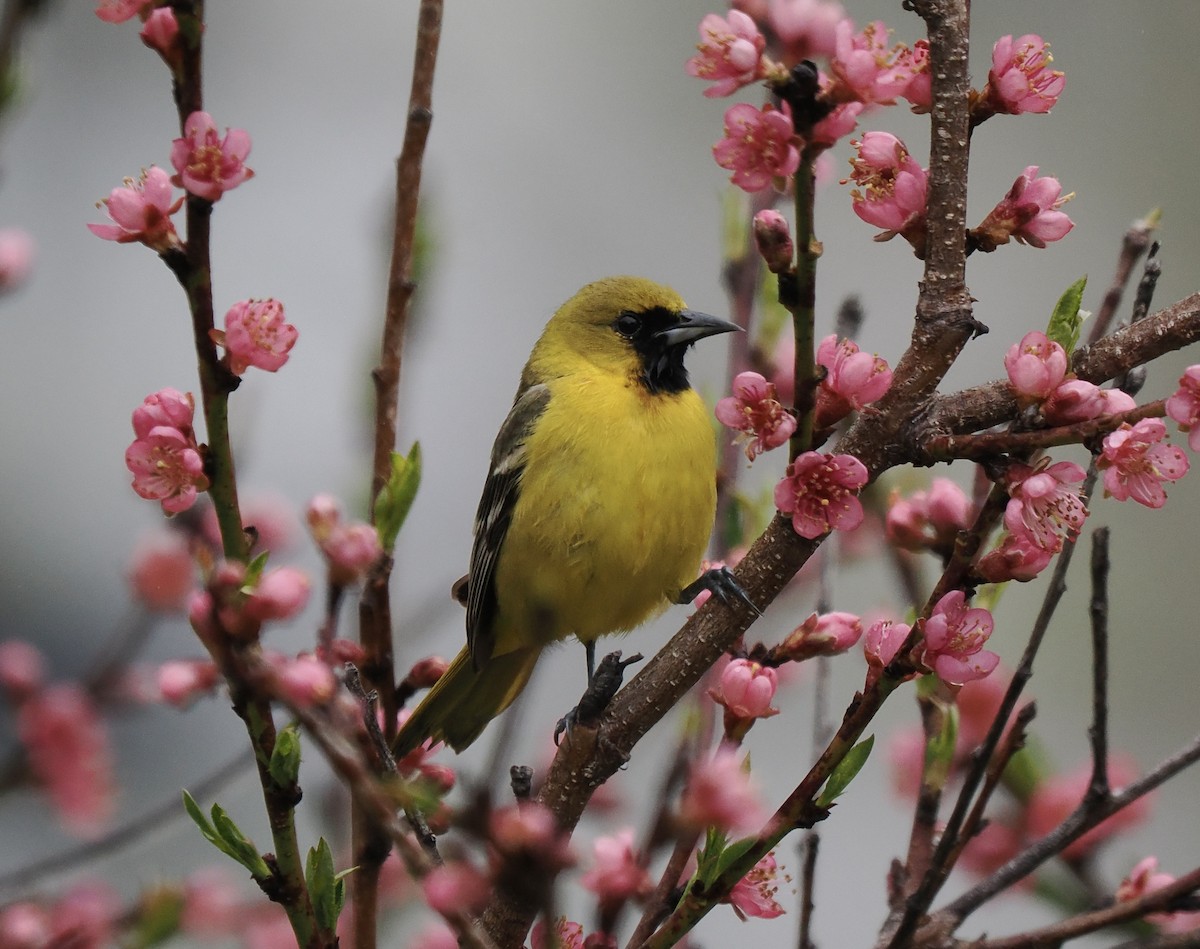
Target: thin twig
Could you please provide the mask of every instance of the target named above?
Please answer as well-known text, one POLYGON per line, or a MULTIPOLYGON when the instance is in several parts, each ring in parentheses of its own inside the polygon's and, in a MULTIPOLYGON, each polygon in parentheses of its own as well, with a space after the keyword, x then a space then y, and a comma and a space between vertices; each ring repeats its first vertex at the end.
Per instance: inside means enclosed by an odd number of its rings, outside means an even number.
POLYGON ((1109 554, 1109 528, 1101 527, 1094 530, 1091 563, 1092 595, 1090 605, 1091 627, 1093 646, 1093 719, 1089 734, 1092 750, 1093 768, 1087 794, 1101 799, 1109 793, 1108 752, 1108 581, 1110 567, 1109 554))
POLYGON ((1090 328, 1088 343, 1093 343, 1107 335, 1134 266, 1150 244, 1152 234, 1157 227, 1159 214, 1156 210, 1143 219, 1133 223, 1123 236, 1121 248, 1113 278, 1090 328))

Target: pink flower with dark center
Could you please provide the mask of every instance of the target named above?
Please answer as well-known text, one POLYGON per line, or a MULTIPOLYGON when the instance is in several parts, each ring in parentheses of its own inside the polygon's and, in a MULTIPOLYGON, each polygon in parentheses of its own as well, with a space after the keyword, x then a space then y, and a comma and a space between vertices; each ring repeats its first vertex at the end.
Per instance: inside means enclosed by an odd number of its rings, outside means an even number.
POLYGON ((725 708, 728 715, 740 719, 764 718, 778 714, 779 710, 770 706, 779 683, 776 670, 747 659, 734 658, 722 670, 718 687, 707 691, 710 697, 725 708))
POLYGON ((790 515, 794 530, 803 537, 813 540, 832 530, 850 531, 859 526, 864 518, 864 511, 857 495, 868 479, 868 470, 856 457, 847 454, 833 455, 810 451, 802 454, 788 467, 787 474, 774 488, 775 505, 782 513, 790 515))
POLYGON ((857 616, 846 612, 832 612, 823 614, 813 613, 785 639, 779 648, 780 654, 793 661, 803 661, 812 657, 824 655, 829 656, 841 654, 856 644, 863 634, 862 620, 857 616))
POLYGON ((750 917, 771 919, 784 914, 785 910, 774 898, 779 886, 777 879, 778 869, 773 852, 763 857, 731 890, 728 896, 724 901, 730 904, 740 919, 744 920, 750 917))
POLYGON ((1013 239, 1021 243, 1041 248, 1066 236, 1075 225, 1059 208, 1073 198, 1074 194, 1062 195, 1062 187, 1057 179, 1050 177, 1037 177, 1038 166, 1028 166, 1003 198, 971 234, 980 250, 989 252, 1013 239))
POLYGON ((713 154, 718 165, 732 172, 731 182, 749 193, 766 189, 775 178, 790 176, 799 166, 800 156, 790 110, 785 102, 781 111, 767 104, 761 110, 742 102, 727 110, 724 117, 725 138, 713 146, 713 154))
POLYGON ((1004 363, 1010 384, 1020 400, 1028 404, 1046 400, 1065 380, 1068 362, 1066 353, 1061 345, 1048 339, 1041 331, 1033 331, 1026 334, 1019 343, 1010 347, 1005 356, 1004 363))
POLYGON ((152 0, 100 0, 95 11, 98 18, 109 23, 117 23, 124 22, 139 14, 143 8, 149 4, 152 0))
POLYGON ((127 178, 123 187, 112 190, 109 197, 98 204, 105 207, 114 224, 88 224, 88 229, 98 237, 122 243, 140 242, 161 253, 182 247, 170 217, 183 205, 183 197, 172 200, 173 189, 170 178, 164 170, 152 166, 136 181, 127 178))
POLYGON ((774 385, 757 372, 742 372, 733 381, 733 395, 719 400, 715 409, 716 418, 725 425, 745 435, 747 458, 752 462, 758 454, 786 443, 795 430, 797 421, 778 401, 774 385))
POLYGON ((912 81, 915 64, 911 60, 907 47, 902 44, 888 47, 888 29, 881 20, 869 23, 856 35, 852 21, 845 19, 837 24, 835 31, 835 51, 830 61, 830 69, 840 89, 836 100, 854 99, 864 103, 891 104, 902 94, 912 81))
POLYGON ((982 608, 967 608, 963 591, 955 590, 943 595, 924 624, 924 660, 943 681, 952 684, 960 684, 987 676, 999 662, 998 655, 982 648, 992 633, 994 624, 990 612, 982 608))
MULTIPOLYGON (((1030 839, 1038 839, 1050 833, 1078 807, 1087 791, 1091 777, 1091 763, 1069 773, 1045 779, 1035 788, 1026 805, 1026 828, 1030 839)), ((1152 807, 1152 795, 1144 795, 1111 816, 1073 842, 1061 854, 1068 860, 1079 859, 1087 855, 1103 842, 1146 820, 1152 807)), ((1137 778, 1139 770, 1134 762, 1126 755, 1109 753, 1108 776, 1114 793, 1137 778)))
POLYGON ((1053 558, 1055 551, 1046 549, 1033 542, 1027 533, 1008 533, 998 547, 984 555, 976 564, 976 571, 985 582, 999 583, 1013 580, 1024 582, 1031 580, 1041 573, 1053 558))
POLYGON ((274 373, 287 362, 289 354, 298 337, 298 329, 284 320, 283 304, 273 299, 260 300, 246 300, 235 304, 225 315, 225 329, 223 333, 214 333, 214 341, 226 348, 230 371, 239 376, 252 366, 274 373))
POLYGON ((203 462, 194 441, 175 428, 155 425, 145 436, 134 441, 125 452, 125 462, 133 477, 132 487, 137 494, 146 499, 159 501, 165 513, 174 514, 189 509, 195 502, 198 491, 208 489, 209 481, 203 470, 203 462))
POLYGON ((985 93, 986 100, 995 112, 1012 114, 1049 112, 1056 103, 1065 85, 1064 73, 1049 68, 1052 59, 1048 46, 1039 35, 1029 34, 1014 41, 1011 35, 1003 36, 993 47, 992 64, 985 93))
POLYGON ((758 788, 743 765, 742 757, 734 746, 723 743, 709 760, 697 760, 692 764, 680 805, 680 818, 690 827, 701 829, 712 826, 728 833, 735 834, 757 830, 766 818, 766 813, 760 799, 758 788))
POLYGON ((181 612, 195 583, 196 566, 186 539, 175 532, 168 534, 160 534, 139 544, 135 552, 129 572, 129 579, 135 598, 147 608, 158 612, 181 612))
POLYGON ((770 0, 766 13, 769 24, 782 48, 781 54, 787 67, 793 66, 806 59, 814 59, 832 56, 837 47, 837 26, 846 17, 842 4, 825 0, 770 0))
POLYGON ((1165 502, 1166 494, 1161 484, 1178 480, 1189 470, 1189 462, 1183 451, 1175 446, 1161 442, 1166 436, 1166 425, 1159 418, 1146 418, 1131 426, 1127 422, 1104 438, 1102 454, 1097 458, 1097 466, 1102 470, 1106 495, 1124 501, 1131 498, 1149 508, 1161 508, 1165 502))
POLYGON ((74 832, 86 835, 95 834, 106 824, 113 811, 115 794, 112 757, 107 730, 95 705, 85 692, 75 685, 62 684, 46 688, 21 704, 17 712, 17 732, 26 751, 33 774, 46 791, 64 823, 74 832))
POLYGON ((7 292, 15 289, 25 282, 32 270, 35 251, 35 244, 31 236, 21 228, 0 228, 0 292, 7 292))
POLYGON ((852 411, 859 410, 882 397, 891 385, 892 373, 886 361, 863 351, 850 339, 839 340, 834 333, 823 339, 816 352, 816 363, 827 371, 817 390, 814 426, 820 431, 835 424, 852 411))
POLYGON ((924 244, 927 185, 927 173, 911 156, 903 142, 889 132, 869 131, 857 142, 851 142, 858 150, 857 156, 851 159, 851 179, 858 187, 851 191, 854 212, 864 221, 883 230, 875 239, 885 241, 899 234, 922 253, 924 244))
POLYGON ((585 888, 597 894, 602 904, 617 905, 627 900, 643 898, 653 889, 653 883, 646 869, 640 863, 633 847, 634 833, 633 828, 625 828, 610 836, 602 836, 596 839, 593 846, 594 859, 592 868, 583 876, 581 883, 585 888))
POLYGON ((1166 401, 1166 414, 1180 425, 1181 430, 1189 434, 1188 444, 1191 451, 1200 451, 1200 364, 1188 367, 1179 381, 1180 388, 1166 401))
POLYGON ((1083 482, 1086 473, 1080 466, 1071 462, 1050 463, 1049 458, 1042 458, 1036 467, 1015 463, 1008 470, 1005 479, 1010 496, 1005 512, 1005 525, 1012 534, 1021 536, 1028 542, 1052 553, 1061 550, 1064 537, 1072 537, 1081 529, 1088 512, 1076 488, 1069 487, 1083 482))
POLYGON ((459 911, 473 915, 482 910, 492 892, 492 888, 486 876, 471 863, 459 860, 446 862, 432 869, 421 882, 422 890, 429 907, 442 914, 459 911))
POLYGON ((697 47, 699 53, 688 61, 685 68, 689 75, 715 82, 703 94, 708 97, 720 97, 727 96, 762 77, 761 58, 766 41, 751 17, 738 10, 730 10, 726 20, 714 13, 704 16, 700 24, 701 43, 697 47))
POLYGON ((173 141, 171 161, 177 173, 171 181, 194 195, 215 202, 225 193, 253 177, 253 171, 244 165, 244 161, 252 148, 248 133, 240 129, 227 129, 225 137, 220 139, 211 116, 205 112, 193 112, 184 123, 184 136, 173 141))

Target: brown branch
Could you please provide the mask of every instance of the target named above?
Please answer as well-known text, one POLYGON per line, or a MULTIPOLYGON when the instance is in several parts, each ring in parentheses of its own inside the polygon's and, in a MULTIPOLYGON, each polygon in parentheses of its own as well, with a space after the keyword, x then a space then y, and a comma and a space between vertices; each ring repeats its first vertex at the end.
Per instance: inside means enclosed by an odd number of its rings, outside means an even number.
POLYGON ((1113 279, 1102 300, 1101 305, 1091 325, 1088 340, 1092 344, 1107 334, 1134 266, 1149 246, 1153 232, 1157 229, 1159 214, 1156 210, 1143 219, 1133 223, 1124 235, 1113 279))
POLYGON ((1110 566, 1109 553, 1109 528, 1101 527, 1094 530, 1091 563, 1092 596, 1090 604, 1091 627, 1093 646, 1093 721, 1088 733, 1092 747, 1093 768, 1087 794, 1101 799, 1109 793, 1108 756, 1108 580, 1110 566))

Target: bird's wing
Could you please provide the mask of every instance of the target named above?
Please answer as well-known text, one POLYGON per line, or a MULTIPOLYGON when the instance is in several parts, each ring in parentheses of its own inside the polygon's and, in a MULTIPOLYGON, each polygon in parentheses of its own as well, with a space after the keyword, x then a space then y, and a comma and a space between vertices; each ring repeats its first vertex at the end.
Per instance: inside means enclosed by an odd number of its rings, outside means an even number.
POLYGON ((466 625, 468 646, 474 667, 479 670, 491 657, 494 646, 494 621, 497 609, 497 593, 495 587, 495 573, 502 545, 519 495, 520 481, 526 462, 526 440, 549 403, 550 391, 546 384, 536 384, 520 392, 498 434, 493 448, 489 473, 486 479, 476 518, 468 581, 466 625))

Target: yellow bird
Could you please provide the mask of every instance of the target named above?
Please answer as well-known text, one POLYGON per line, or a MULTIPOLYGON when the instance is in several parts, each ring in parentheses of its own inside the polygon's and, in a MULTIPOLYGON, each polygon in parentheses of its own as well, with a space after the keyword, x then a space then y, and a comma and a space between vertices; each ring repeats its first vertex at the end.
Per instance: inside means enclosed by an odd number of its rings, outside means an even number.
POLYGON ((689 310, 673 290, 645 279, 622 275, 586 285, 549 320, 524 369, 514 403, 496 439, 477 515, 466 592, 466 645, 397 734, 394 749, 404 756, 427 738, 442 740, 460 752, 523 691, 543 647, 572 635, 587 646, 590 678, 598 636, 631 630, 673 602, 687 602, 702 588, 745 598, 729 573, 715 570, 696 580, 715 516, 715 441, 708 411, 689 383, 683 355, 696 339, 739 329, 732 323, 689 310))

